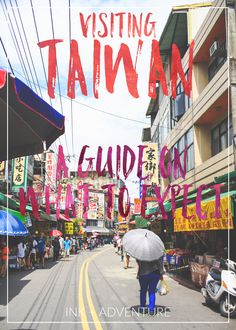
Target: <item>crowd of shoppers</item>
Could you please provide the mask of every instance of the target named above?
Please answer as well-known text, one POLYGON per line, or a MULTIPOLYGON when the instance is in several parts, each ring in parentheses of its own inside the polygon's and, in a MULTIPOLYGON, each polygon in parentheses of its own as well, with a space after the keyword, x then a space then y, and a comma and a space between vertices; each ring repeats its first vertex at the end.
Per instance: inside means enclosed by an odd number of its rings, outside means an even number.
POLYGON ((102 237, 95 236, 84 238, 80 238, 73 236, 72 237, 66 236, 58 236, 53 238, 45 237, 44 232, 39 234, 20 238, 21 237, 16 238, 7 245, 6 239, 0 237, 0 277, 5 277, 7 269, 7 261, 11 256, 15 256, 16 262, 12 268, 15 268, 21 270, 33 270, 36 268, 45 268, 45 260, 51 258, 55 262, 62 258, 69 258, 71 254, 78 254, 79 251, 86 250, 90 251, 97 247, 104 245, 102 237))

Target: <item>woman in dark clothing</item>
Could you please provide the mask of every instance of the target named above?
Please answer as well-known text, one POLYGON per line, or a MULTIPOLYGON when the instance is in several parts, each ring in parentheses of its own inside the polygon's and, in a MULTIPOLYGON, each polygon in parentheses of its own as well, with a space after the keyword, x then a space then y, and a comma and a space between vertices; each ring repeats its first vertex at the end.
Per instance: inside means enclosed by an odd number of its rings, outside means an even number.
POLYGON ((57 261, 59 257, 60 245, 59 239, 57 236, 53 241, 52 243, 53 247, 53 261, 57 261))
POLYGON ((147 290, 149 293, 149 303, 148 308, 149 314, 153 315, 155 312, 155 293, 157 286, 158 282, 163 279, 162 275, 164 274, 164 269, 163 265, 162 258, 159 259, 151 262, 141 261, 137 260, 138 266, 138 274, 137 276, 139 280, 141 290, 140 291, 140 311, 144 312, 146 307, 146 298, 147 290))

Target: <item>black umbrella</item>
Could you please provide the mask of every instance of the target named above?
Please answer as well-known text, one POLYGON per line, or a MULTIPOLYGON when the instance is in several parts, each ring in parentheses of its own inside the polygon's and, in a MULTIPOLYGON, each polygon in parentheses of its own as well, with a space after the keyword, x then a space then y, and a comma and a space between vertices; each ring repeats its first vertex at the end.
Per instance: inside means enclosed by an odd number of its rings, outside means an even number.
POLYGON ((0 160, 7 160, 7 134, 8 136, 8 159, 12 159, 21 156, 31 155, 43 152, 45 148, 48 149, 53 142, 61 135, 64 133, 64 116, 59 113, 41 98, 30 89, 30 88, 17 78, 16 78, 2 70, 0 72, 0 160))

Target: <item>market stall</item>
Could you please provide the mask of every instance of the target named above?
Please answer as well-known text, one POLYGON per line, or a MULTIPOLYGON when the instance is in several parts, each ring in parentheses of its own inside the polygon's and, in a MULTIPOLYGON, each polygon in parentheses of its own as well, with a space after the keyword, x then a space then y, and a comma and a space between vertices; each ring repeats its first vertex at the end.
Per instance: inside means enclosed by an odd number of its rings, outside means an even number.
POLYGON ((228 231, 233 229, 233 213, 232 200, 228 193, 221 194, 219 213, 220 217, 216 218, 215 213, 215 197, 204 200, 201 205, 202 214, 206 214, 206 219, 201 219, 197 216, 195 203, 187 206, 187 216, 193 215, 191 219, 187 219, 182 216, 182 208, 175 209, 174 230, 176 238, 176 249, 166 250, 165 261, 170 271, 177 271, 180 275, 182 270, 185 277, 190 278, 196 287, 204 287, 207 275, 211 266, 219 267, 220 263, 219 260, 226 254, 224 249, 228 244, 228 231))

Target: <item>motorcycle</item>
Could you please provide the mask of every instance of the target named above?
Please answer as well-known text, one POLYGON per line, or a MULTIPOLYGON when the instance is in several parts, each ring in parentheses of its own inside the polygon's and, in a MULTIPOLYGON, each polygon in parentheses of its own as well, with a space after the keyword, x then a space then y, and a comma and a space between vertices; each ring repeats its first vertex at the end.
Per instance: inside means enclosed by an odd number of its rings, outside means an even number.
POLYGON ((205 299, 206 304, 209 305, 212 303, 219 305, 221 315, 225 317, 236 317, 236 263, 231 260, 227 259, 221 261, 221 270, 216 268, 211 268, 209 272, 206 280, 206 284, 205 288, 202 288, 201 291, 202 294, 205 299))

